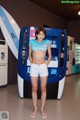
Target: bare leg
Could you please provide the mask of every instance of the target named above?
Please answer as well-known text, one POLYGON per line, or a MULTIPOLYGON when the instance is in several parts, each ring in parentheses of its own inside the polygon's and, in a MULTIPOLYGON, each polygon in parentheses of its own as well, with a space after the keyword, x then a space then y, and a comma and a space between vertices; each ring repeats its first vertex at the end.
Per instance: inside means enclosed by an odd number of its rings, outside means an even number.
POLYGON ((41 83, 41 94, 42 92, 41 99, 42 100, 41 111, 42 115, 43 115, 47 114, 45 112, 45 108, 46 96, 47 95, 46 92, 46 88, 47 80, 47 76, 43 77, 40 77, 41 83))
POLYGON ((37 111, 37 95, 38 83, 38 77, 31 77, 32 90, 32 97, 34 108, 34 112, 32 113, 34 117, 36 115, 37 111))

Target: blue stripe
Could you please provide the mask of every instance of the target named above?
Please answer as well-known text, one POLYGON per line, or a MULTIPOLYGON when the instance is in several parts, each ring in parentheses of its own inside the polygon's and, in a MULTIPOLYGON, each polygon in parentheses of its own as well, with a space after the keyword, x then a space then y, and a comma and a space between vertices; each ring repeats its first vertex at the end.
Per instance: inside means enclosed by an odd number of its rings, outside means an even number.
POLYGON ((10 23, 9 19, 8 18, 2 8, 0 6, 0 15, 3 20, 4 23, 6 27, 8 32, 9 32, 10 37, 11 36, 13 43, 14 41, 15 46, 17 49, 18 51, 19 45, 19 41, 15 32, 17 30, 14 31, 11 24, 10 23))

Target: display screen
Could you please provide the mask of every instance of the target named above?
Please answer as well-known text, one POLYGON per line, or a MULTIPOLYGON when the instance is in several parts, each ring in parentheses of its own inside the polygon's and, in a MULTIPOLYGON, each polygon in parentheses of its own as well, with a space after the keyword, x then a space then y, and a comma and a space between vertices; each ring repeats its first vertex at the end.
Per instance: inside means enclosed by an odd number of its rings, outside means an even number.
POLYGON ((65 44, 64 37, 65 39, 64 34, 65 33, 62 33, 61 38, 61 49, 60 62, 60 67, 63 67, 64 63, 64 50, 65 44))
POLYGON ((1 52, 1 59, 4 60, 5 58, 5 52, 1 52))
POLYGON ((24 65, 26 61, 26 46, 27 34, 27 30, 24 30, 22 40, 22 48, 21 57, 22 55, 21 59, 21 63, 24 65))
POLYGON ((75 44, 75 62, 76 64, 80 64, 80 45, 79 44, 75 44))
POLYGON ((27 30, 24 30, 23 35, 22 45, 22 49, 26 49, 26 42, 27 34, 27 30))

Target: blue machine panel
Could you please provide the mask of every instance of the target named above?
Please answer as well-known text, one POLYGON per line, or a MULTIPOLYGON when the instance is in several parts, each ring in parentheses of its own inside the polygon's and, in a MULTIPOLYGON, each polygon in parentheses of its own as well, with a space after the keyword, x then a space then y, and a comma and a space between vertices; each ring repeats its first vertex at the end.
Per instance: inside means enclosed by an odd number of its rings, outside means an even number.
MULTIPOLYGON (((48 82, 52 83, 55 82, 62 80, 65 77, 66 73, 66 69, 67 53, 67 36, 66 32, 60 29, 46 28, 45 27, 46 31, 46 39, 49 39, 51 44, 51 45, 52 58, 50 64, 48 66, 49 75, 48 78, 48 82)), ((30 64, 27 62, 29 61, 28 58, 29 42, 30 38, 31 40, 33 36, 34 39, 35 28, 36 28, 35 26, 33 30, 31 30, 31 27, 24 27, 21 29, 20 36, 19 48, 18 61, 18 74, 25 80, 30 81, 30 74, 29 76, 30 68, 30 64)), ((48 59, 48 55, 46 52, 46 60, 48 59)))

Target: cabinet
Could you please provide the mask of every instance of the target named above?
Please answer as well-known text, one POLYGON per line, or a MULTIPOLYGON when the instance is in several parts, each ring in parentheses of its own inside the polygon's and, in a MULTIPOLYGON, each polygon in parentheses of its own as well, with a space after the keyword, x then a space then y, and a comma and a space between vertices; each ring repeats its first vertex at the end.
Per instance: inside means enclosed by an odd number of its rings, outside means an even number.
POLYGON ((8 73, 7 75, 8 71, 8 47, 4 40, 0 40, 0 86, 8 85, 7 84, 7 77, 8 73))

